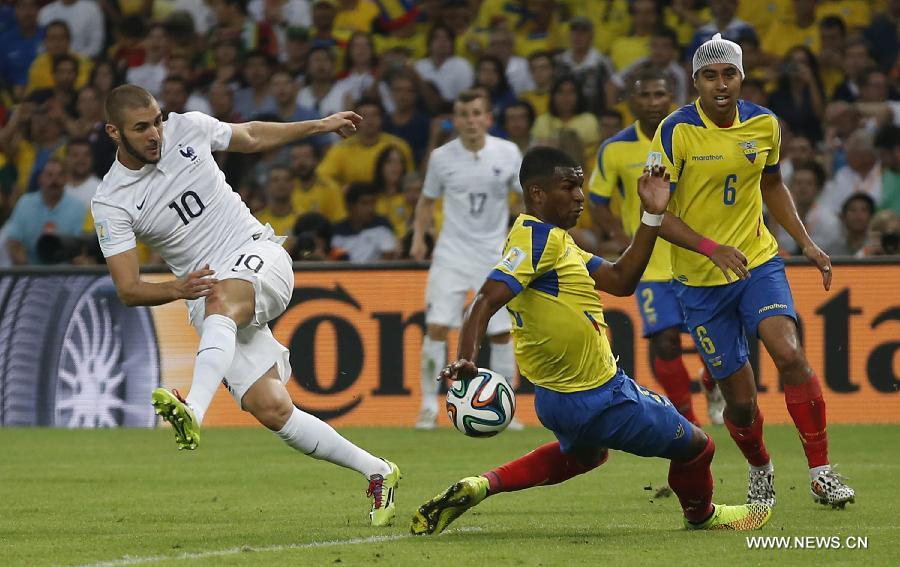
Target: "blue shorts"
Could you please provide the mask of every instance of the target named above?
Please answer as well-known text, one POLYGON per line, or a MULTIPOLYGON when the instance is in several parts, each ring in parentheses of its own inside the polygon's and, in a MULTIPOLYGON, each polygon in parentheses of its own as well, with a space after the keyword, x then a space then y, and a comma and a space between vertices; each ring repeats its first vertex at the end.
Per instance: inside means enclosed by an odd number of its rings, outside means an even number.
POLYGON ((709 287, 692 287, 676 282, 675 289, 684 311, 686 322, 698 351, 703 357, 707 367, 715 379, 724 379, 739 370, 748 361, 748 345, 744 330, 752 336, 756 336, 758 324, 767 317, 782 315, 797 319, 791 292, 785 273, 783 259, 775 257, 767 262, 751 270, 751 278, 724 285, 709 287))
POLYGON ((620 369, 611 380, 596 388, 579 392, 563 393, 535 386, 535 407, 541 423, 553 432, 560 443, 562 452, 567 453, 579 448, 608 448, 648 457, 663 456, 680 450, 689 443, 693 427, 689 421, 679 414, 669 400, 637 384, 620 369))
POLYGON ((648 338, 669 328, 676 327, 687 333, 681 306, 671 281, 660 282, 640 282, 636 288, 635 295, 643 324, 643 337, 648 338))

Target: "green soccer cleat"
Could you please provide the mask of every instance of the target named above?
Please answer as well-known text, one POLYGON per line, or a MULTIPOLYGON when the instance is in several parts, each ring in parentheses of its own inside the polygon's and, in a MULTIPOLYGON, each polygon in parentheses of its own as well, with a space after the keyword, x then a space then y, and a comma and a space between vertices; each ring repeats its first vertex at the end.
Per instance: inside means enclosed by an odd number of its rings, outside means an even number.
POLYGON ((751 504, 730 506, 726 505, 714 505, 714 512, 707 520, 699 524, 694 524, 685 519, 685 528, 693 530, 726 530, 747 531, 760 529, 771 518, 772 510, 768 505, 755 503, 751 504))
POLYGON ((152 394, 152 404, 155 409, 155 413, 170 424, 175 432, 176 440, 179 450, 193 450, 197 448, 200 437, 199 430, 200 426, 193 412, 178 391, 174 389, 171 392, 163 388, 156 388, 152 394))
POLYGON ((479 476, 464 478, 456 483, 440 494, 421 506, 412 520, 410 528, 411 533, 415 535, 429 535, 438 534, 445 530, 452 522, 467 510, 475 506, 486 498, 489 486, 487 478, 479 476))
POLYGON ((372 526, 377 527, 390 526, 395 516, 395 506, 394 502, 395 490, 399 485, 402 475, 397 465, 389 461, 383 459, 389 466, 392 471, 385 477, 379 474, 373 475, 370 479, 367 495, 373 499, 370 517, 372 526))

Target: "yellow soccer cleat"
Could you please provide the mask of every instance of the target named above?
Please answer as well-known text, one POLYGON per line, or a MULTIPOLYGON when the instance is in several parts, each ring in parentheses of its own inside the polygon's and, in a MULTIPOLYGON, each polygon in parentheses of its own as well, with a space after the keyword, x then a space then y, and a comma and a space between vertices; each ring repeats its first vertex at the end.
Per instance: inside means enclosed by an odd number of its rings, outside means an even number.
POLYGON ((377 527, 388 526, 392 524, 395 514, 394 496, 402 475, 397 465, 385 459, 391 470, 385 478, 381 474, 372 475, 366 495, 374 499, 370 513, 371 525, 377 527))
POLYGON ((197 448, 200 436, 199 432, 200 426, 193 412, 177 390, 173 389, 171 392, 163 388, 158 388, 152 392, 152 404, 157 414, 170 424, 175 432, 177 445, 179 450, 185 449, 192 450, 197 448))
POLYGON ((686 529, 699 530, 726 530, 747 531, 760 529, 771 518, 772 510, 768 505, 755 503, 751 504, 733 506, 725 505, 714 505, 714 512, 710 518, 699 524, 694 524, 685 519, 684 521, 686 529))
POLYGON ((438 534, 445 530, 447 526, 466 511, 479 503, 487 497, 489 484, 487 478, 479 476, 464 478, 420 507, 413 519, 410 528, 411 533, 415 535, 426 535, 438 534))

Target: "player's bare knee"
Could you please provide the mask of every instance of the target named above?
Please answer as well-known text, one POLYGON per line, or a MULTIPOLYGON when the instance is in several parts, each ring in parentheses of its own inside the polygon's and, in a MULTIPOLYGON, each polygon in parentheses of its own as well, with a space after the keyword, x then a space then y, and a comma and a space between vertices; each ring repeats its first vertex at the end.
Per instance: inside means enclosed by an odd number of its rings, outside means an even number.
POLYGON ((262 401, 247 409, 262 425, 273 431, 277 431, 283 428, 293 412, 294 406, 279 398, 262 401))
POLYGON ((726 400, 725 417, 732 423, 741 427, 746 427, 751 425, 758 409, 755 396, 748 399, 730 400, 726 400))
POLYGON ((446 341, 449 333, 449 327, 441 325, 428 324, 427 329, 427 334, 430 339, 434 341, 446 341))
POLYGON ((789 382, 801 381, 806 378, 808 364, 804 353, 801 348, 790 345, 785 345, 770 352, 780 374, 789 382))

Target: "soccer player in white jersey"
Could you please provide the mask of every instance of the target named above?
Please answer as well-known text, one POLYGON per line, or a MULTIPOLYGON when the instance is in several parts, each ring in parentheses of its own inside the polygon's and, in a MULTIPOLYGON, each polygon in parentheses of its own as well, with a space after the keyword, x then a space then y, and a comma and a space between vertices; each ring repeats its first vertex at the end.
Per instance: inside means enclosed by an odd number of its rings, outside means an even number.
POLYGON ((361 472, 369 482, 368 495, 374 499, 370 513, 372 525, 390 525, 395 512, 393 497, 400 475, 398 467, 355 446, 322 421, 296 408, 284 385, 291 375, 287 349, 276 341, 266 323, 284 312, 292 295, 294 278, 291 260, 269 225, 262 226, 226 182, 212 155, 212 151, 261 152, 316 134, 334 132, 350 136, 362 118, 352 112, 342 112, 320 120, 291 123, 224 123, 200 113, 170 114, 165 122, 154 96, 138 86, 125 85, 112 90, 106 101, 107 132, 118 147, 117 157, 91 202, 99 241, 120 298, 128 305, 159 305, 185 298, 191 321, 201 337, 189 395, 184 400, 176 390, 156 389, 151 399, 158 413, 174 427, 178 449, 195 449, 199 441, 199 429, 218 385, 223 383, 239 405, 298 452, 361 472), (141 281, 134 238, 139 237, 160 254, 178 279, 160 283, 141 281))
MULTIPOLYGON (((454 124, 458 137, 433 151, 429 159, 423 190, 416 207, 411 256, 419 261, 426 257, 425 233, 431 223, 436 199, 443 198, 443 225, 433 254, 426 291, 426 335, 423 341, 421 361, 421 408, 416 428, 430 429, 435 426, 439 406, 437 377, 446 362, 448 329, 460 327, 467 293, 478 290, 483 280, 501 258, 509 222, 509 192, 522 193, 517 174, 522 160, 521 152, 514 143, 486 134, 493 121, 489 102, 480 91, 460 92, 454 104, 454 124)), ((490 367, 511 381, 516 371, 513 348, 510 338, 510 320, 503 312, 491 318, 487 331, 491 344, 490 367)), ((521 424, 516 420, 510 427, 521 429, 521 424)))

